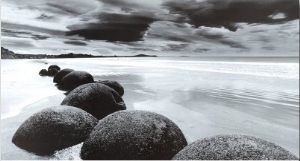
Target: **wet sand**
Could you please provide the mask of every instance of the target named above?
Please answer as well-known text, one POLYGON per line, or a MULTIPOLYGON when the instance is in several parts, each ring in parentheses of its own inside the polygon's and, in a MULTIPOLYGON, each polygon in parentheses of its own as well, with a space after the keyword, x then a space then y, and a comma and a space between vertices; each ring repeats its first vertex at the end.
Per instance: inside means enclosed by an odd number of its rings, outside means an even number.
MULTIPOLYGON (((190 63, 173 61, 171 69, 167 61, 156 61, 151 59, 130 60, 126 59, 76 59, 28 60, 2 60, 1 67, 1 85, 1 158, 5 160, 30 159, 36 160, 51 159, 79 159, 80 144, 57 152, 54 156, 40 157, 29 153, 15 146, 11 141, 13 135, 22 122, 34 113, 51 106, 59 105, 65 96, 63 91, 56 89, 51 77, 41 77, 37 74, 42 68, 46 68, 53 63, 65 68, 71 68, 90 72, 96 80, 116 80, 124 87, 125 91, 123 98, 129 110, 145 110, 159 113, 171 119, 181 128, 189 143, 202 138, 222 134, 243 134, 255 136, 276 143, 299 157, 299 78, 286 78, 286 75, 276 77, 273 72, 266 76, 255 74, 238 74, 218 72, 190 70, 186 66, 190 63), (181 65, 186 68, 176 68, 181 65)), ((201 64, 192 67, 202 67, 201 64)))

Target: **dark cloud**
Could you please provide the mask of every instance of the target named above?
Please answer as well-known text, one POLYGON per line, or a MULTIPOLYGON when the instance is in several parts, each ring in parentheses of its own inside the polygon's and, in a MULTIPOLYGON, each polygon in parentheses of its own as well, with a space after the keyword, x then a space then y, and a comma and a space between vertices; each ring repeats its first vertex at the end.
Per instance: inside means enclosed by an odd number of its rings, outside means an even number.
POLYGON ((165 48, 164 46, 162 50, 165 51, 182 51, 186 49, 189 45, 190 44, 168 44, 165 48))
POLYGON ((42 14, 38 17, 36 18, 42 20, 47 20, 55 18, 53 16, 49 16, 45 14, 42 14))
POLYGON ((268 36, 258 36, 258 41, 260 41, 264 43, 271 43, 270 37, 268 36))
POLYGON ((99 21, 99 23, 92 23, 76 25, 68 26, 71 31, 66 33, 67 36, 77 35, 89 40, 97 40, 118 41, 123 41, 127 42, 134 41, 140 41, 143 37, 149 26, 155 19, 150 16, 152 15, 132 14, 128 15, 113 13, 108 13, 102 12, 96 17, 99 21))
POLYGON ((7 29, 16 31, 20 30, 24 31, 39 33, 43 33, 48 35, 52 35, 53 37, 53 35, 60 36, 64 34, 64 32, 56 30, 49 29, 40 27, 31 26, 31 23, 30 25, 16 24, 4 22, 1 22, 1 25, 2 29, 7 29))
POLYGON ((222 44, 230 46, 232 48, 249 49, 250 48, 248 48, 244 45, 243 44, 236 41, 223 39, 221 40, 217 41, 220 42, 222 44))
POLYGON ((275 47, 273 46, 263 46, 262 49, 269 50, 275 50, 275 47))
POLYGON ((1 34, 4 36, 12 37, 23 38, 30 38, 36 40, 44 40, 49 38, 50 37, 42 35, 34 34, 29 32, 21 31, 15 31, 7 29, 1 29, 1 34))
POLYGON ((66 41, 63 43, 68 44, 80 46, 86 46, 87 44, 87 43, 80 41, 66 41))
POLYGON ((170 10, 170 13, 176 14, 180 15, 177 21, 182 22, 187 22, 197 27, 201 26, 214 27, 222 27, 226 28, 231 31, 236 31, 238 27, 234 24, 242 22, 247 23, 260 23, 269 24, 280 23, 292 20, 299 19, 299 0, 213 0, 201 1, 191 0, 187 1, 177 0, 171 0, 164 3, 163 6, 170 10), (284 14, 284 17, 280 18, 273 18, 277 14, 284 14))
POLYGON ((177 35, 174 33, 173 35, 169 34, 164 34, 166 35, 154 33, 149 33, 148 35, 155 38, 168 40, 171 41, 184 42, 188 43, 193 41, 189 38, 189 36, 188 35, 182 36, 177 35))
POLYGON ((14 49, 26 49, 35 47, 30 41, 18 40, 9 40, 1 42, 1 45, 6 48, 13 50, 14 49))
POLYGON ((197 48, 192 51, 197 52, 206 52, 210 50, 211 49, 205 48, 197 48))
POLYGON ((234 48, 248 49, 248 47, 247 47, 240 42, 232 40, 223 35, 218 33, 214 33, 206 32, 206 30, 200 30, 196 33, 200 36, 204 38, 212 41, 218 43, 229 46, 229 47, 234 48))
POLYGON ((249 32, 251 33, 262 33, 266 31, 261 29, 259 30, 255 30, 249 32))
POLYGON ((133 12, 134 10, 130 8, 126 7, 121 7, 121 11, 125 12, 126 13, 133 12))
POLYGON ((186 42, 193 42, 187 37, 180 36, 182 37, 178 36, 168 36, 167 39, 173 41, 186 42))
POLYGON ((140 6, 135 3, 131 3, 130 1, 122 0, 98 0, 104 4, 117 7, 129 9, 132 11, 133 11, 133 8, 138 8, 142 6, 140 6))
POLYGON ((133 50, 138 51, 156 51, 154 49, 148 48, 144 47, 146 48, 138 47, 140 48, 130 48, 128 49, 135 51, 133 50))
POLYGON ((60 3, 60 4, 51 3, 47 3, 47 5, 51 7, 64 13, 70 14, 73 15, 79 15, 82 13, 80 12, 75 8, 69 6, 65 6, 60 3))

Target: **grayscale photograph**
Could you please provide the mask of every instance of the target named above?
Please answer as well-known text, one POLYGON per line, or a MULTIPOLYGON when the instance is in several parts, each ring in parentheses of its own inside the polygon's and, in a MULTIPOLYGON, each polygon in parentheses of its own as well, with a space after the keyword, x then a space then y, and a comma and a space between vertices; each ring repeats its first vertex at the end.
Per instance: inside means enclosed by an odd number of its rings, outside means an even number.
POLYGON ((1 0, 1 160, 299 160, 299 20, 300 0, 50 0, 1 0))

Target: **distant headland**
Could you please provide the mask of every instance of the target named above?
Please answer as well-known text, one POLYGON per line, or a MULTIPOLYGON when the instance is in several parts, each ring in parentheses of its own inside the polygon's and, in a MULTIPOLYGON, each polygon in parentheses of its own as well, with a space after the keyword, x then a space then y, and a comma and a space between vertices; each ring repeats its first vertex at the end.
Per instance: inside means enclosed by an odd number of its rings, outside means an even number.
POLYGON ((64 58, 104 58, 121 57, 158 57, 155 55, 151 55, 141 54, 130 56, 96 56, 89 54, 76 54, 72 53, 55 55, 41 54, 18 54, 3 47, 1 47, 1 59, 47 59, 64 58))

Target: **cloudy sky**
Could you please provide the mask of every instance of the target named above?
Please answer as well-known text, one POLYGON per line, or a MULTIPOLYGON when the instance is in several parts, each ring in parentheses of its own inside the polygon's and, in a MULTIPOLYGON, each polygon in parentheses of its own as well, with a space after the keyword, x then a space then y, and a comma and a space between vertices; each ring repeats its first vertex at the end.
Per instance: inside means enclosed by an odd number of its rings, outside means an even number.
POLYGON ((180 56, 219 55, 224 56, 228 55, 251 56, 261 55, 266 56, 299 56, 299 0, 150 0, 50 0, 1 0, 1 45, 18 53, 51 54, 60 54, 72 52, 99 55, 125 55, 148 54, 180 56))

